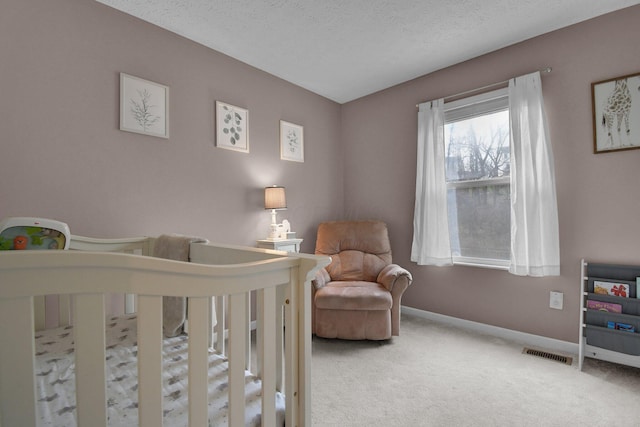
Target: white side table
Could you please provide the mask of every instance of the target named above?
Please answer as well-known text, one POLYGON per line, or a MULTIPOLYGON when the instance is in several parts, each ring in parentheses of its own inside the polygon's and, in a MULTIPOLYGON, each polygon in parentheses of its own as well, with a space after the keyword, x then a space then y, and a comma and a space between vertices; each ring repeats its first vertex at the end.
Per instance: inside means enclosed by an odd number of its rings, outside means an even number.
POLYGON ((257 240, 257 246, 260 248, 276 250, 284 251, 289 252, 298 253, 300 249, 300 245, 303 239, 296 238, 294 239, 267 239, 257 240))

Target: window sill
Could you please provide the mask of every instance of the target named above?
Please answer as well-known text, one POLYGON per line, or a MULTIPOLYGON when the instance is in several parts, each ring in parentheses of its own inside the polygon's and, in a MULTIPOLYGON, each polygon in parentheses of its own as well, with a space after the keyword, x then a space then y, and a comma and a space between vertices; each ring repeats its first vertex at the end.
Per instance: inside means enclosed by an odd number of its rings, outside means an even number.
POLYGON ((496 270, 509 271, 509 261, 500 261, 496 260, 494 263, 490 263, 484 262, 478 260, 459 258, 453 258, 453 265, 459 265, 463 266, 483 268, 496 270))

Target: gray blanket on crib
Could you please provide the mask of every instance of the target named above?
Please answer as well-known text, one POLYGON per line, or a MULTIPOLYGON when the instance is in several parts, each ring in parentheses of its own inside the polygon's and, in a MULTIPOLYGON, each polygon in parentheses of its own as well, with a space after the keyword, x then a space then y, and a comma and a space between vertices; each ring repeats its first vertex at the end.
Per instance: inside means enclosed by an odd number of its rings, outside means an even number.
MULTIPOLYGON (((190 243, 207 242, 209 240, 198 237, 172 234, 170 235, 161 235, 155 241, 154 245, 153 256, 168 259, 189 262, 190 243)), ((185 297, 171 297, 165 296, 163 299, 163 332, 166 337, 173 337, 178 335, 182 332, 186 317, 187 309, 187 302, 185 297)))

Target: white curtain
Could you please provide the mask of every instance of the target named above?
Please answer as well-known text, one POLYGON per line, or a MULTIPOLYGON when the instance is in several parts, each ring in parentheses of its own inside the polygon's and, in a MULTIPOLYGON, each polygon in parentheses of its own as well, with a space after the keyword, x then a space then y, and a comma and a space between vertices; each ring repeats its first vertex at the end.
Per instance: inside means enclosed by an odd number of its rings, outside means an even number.
POLYGON ((450 246, 447 207, 447 191, 445 177, 444 137, 444 99, 419 104, 418 121, 416 196, 414 214, 414 231, 411 255, 411 260, 421 265, 453 265, 450 246))
POLYGON ((558 219, 553 157, 542 96, 540 72, 530 74, 509 80, 509 98, 511 141, 511 257, 509 271, 515 275, 546 276, 560 274, 558 219))

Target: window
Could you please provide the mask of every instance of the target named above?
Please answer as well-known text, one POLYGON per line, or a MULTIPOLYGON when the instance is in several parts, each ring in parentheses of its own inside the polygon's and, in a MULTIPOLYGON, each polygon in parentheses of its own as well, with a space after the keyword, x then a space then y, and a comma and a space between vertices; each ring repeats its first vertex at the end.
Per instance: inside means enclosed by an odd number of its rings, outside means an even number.
POLYGON ((539 72, 509 79, 509 88, 445 104, 442 98, 419 104, 417 138, 416 192, 411 260, 420 265, 449 265, 459 263, 509 269, 512 274, 535 276, 560 275, 558 221, 552 148, 545 116, 539 72))
POLYGON ((454 262, 503 267, 509 266, 510 252, 511 213, 510 200, 510 148, 508 98, 507 90, 503 89, 445 104, 445 165, 450 243, 454 262))

